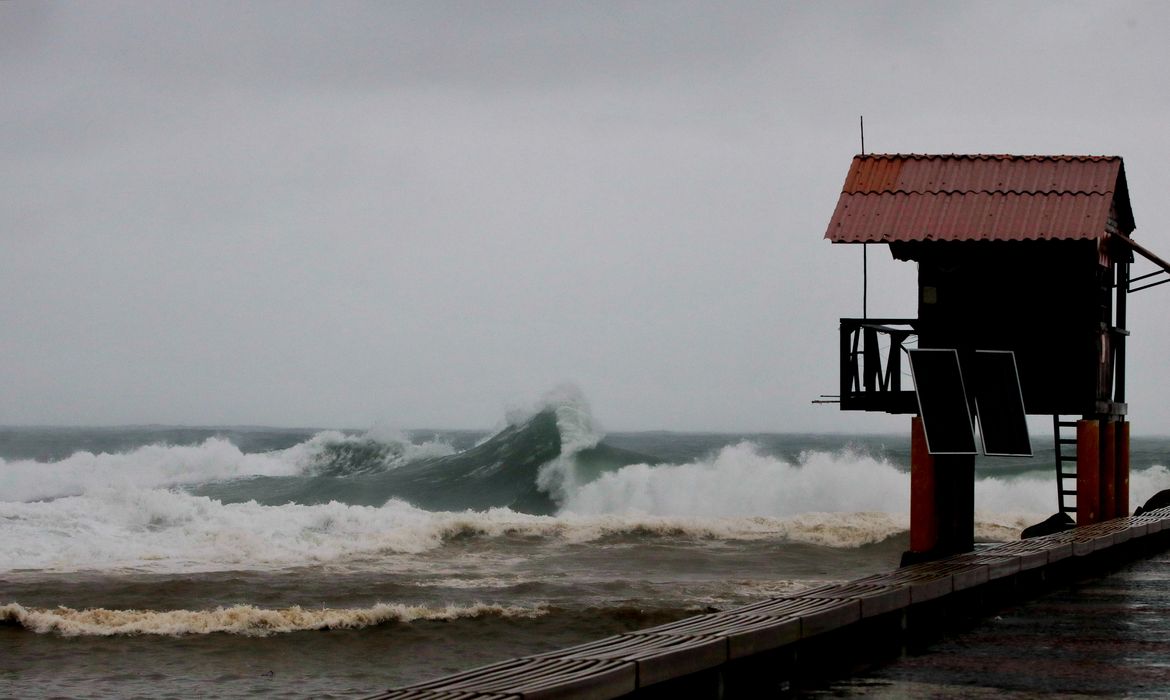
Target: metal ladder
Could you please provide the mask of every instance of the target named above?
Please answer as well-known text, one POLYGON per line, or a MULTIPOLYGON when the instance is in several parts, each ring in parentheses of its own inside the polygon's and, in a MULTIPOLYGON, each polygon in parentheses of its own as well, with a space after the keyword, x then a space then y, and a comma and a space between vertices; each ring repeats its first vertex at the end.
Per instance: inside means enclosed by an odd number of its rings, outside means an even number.
POLYGON ((1077 443, 1076 432, 1077 420, 1062 420, 1061 415, 1054 415, 1053 420, 1055 444, 1055 463, 1059 512, 1076 514, 1075 498, 1077 493, 1076 486, 1076 447, 1077 443), (1071 471, 1065 466, 1071 464, 1071 471), (1071 488, 1066 484, 1071 480, 1071 488), (1071 437, 1067 436, 1071 428, 1071 437), (1071 454, 1067 450, 1071 446, 1071 454))

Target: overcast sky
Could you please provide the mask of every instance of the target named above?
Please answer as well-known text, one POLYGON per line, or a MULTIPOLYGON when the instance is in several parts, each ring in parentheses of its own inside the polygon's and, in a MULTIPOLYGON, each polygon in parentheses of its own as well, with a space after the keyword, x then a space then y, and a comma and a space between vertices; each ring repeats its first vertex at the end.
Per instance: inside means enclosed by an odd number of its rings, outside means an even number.
MULTIPOLYGON (((1124 156, 1139 241, 1170 256, 1170 3, 929 2, 429 2, 414 3, 0 2, 0 424, 259 424, 293 426, 491 427, 505 411, 568 381, 580 387, 606 429, 905 431, 909 418, 847 413, 809 401, 837 391, 837 318, 861 314, 861 249, 822 240, 852 156, 859 151, 858 116, 864 114, 869 152, 1112 154, 1124 156)), ((1131 297, 1130 406, 1136 434, 1170 434, 1170 285, 1131 297)), ((915 268, 891 261, 884 247, 871 250, 870 314, 913 317, 915 268)))

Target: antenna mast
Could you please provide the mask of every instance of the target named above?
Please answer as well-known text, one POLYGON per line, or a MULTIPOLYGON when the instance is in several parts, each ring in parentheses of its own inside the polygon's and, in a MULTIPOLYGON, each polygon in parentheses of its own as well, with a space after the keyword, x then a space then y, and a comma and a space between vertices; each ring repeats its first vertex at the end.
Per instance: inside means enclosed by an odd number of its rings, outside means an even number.
MULTIPOLYGON (((868 282, 868 262, 867 257, 868 243, 862 242, 863 256, 863 319, 868 317, 867 310, 868 282)), ((859 121, 861 148, 861 155, 865 157, 864 116, 860 114, 859 121)))

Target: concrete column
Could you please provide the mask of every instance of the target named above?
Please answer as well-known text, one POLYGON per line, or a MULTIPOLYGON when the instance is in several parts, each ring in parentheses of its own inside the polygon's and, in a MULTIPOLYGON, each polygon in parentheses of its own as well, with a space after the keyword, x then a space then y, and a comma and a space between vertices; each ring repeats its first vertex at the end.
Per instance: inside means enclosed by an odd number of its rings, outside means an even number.
POLYGON ((929 552, 938 545, 938 518, 936 508, 935 460, 928 450, 922 420, 916 415, 912 418, 911 433, 911 500, 910 551, 917 554, 929 552))
POLYGON ((1116 429, 1117 423, 1113 421, 1101 421, 1100 442, 1100 481, 1101 495, 1100 520, 1107 520, 1118 517, 1116 494, 1117 457, 1116 438, 1116 429))
POLYGON ((928 450, 921 419, 915 416, 912 420, 911 451, 911 552, 915 554, 928 554, 942 556, 973 550, 974 544, 974 455, 931 455, 928 450))
POLYGON ((1121 420, 1117 424, 1116 443, 1116 486, 1115 493, 1118 517, 1126 516, 1131 514, 1129 499, 1130 449, 1130 422, 1121 420))
POLYGON ((1077 424, 1077 504, 1077 524, 1081 526, 1097 523, 1101 521, 1100 446, 1100 425, 1098 420, 1079 420, 1077 424))

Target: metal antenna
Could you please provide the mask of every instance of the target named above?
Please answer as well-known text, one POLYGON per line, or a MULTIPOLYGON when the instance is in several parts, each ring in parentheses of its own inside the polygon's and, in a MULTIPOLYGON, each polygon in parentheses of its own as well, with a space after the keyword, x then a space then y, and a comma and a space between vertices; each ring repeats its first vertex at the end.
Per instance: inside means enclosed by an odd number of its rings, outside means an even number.
POLYGON ((863 243, 863 319, 868 318, 867 307, 868 268, 867 257, 868 243, 863 243))
MULTIPOLYGON (((863 241, 863 319, 868 317, 867 310, 868 284, 868 265, 867 256, 868 244, 863 241)), ((859 122, 861 145, 861 155, 865 157, 864 116, 860 114, 859 122)))

